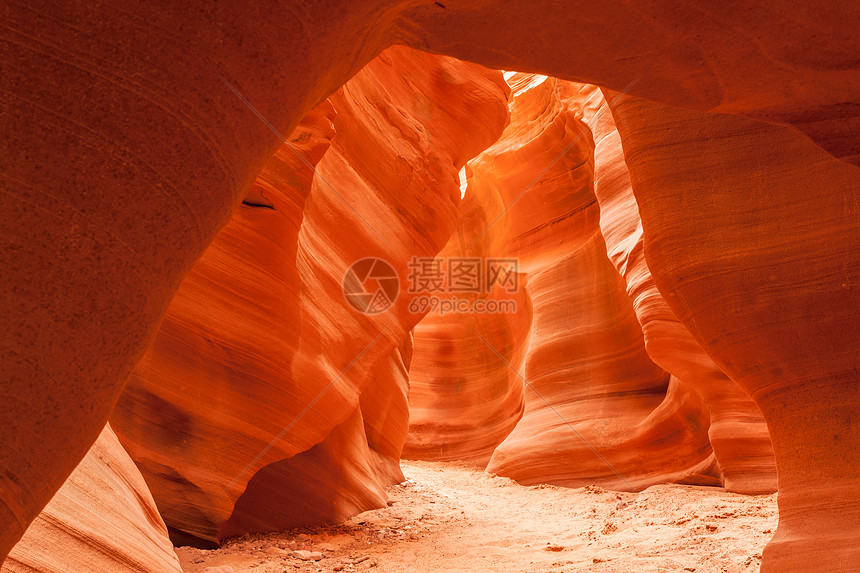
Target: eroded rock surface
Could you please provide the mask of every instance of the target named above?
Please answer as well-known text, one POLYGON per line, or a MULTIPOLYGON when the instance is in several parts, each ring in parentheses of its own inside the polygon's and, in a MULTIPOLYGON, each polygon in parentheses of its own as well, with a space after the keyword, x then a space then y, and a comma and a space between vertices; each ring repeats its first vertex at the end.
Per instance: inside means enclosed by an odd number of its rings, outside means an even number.
POLYGON ((522 365, 528 345, 532 319, 531 300, 526 288, 526 279, 511 256, 509 224, 496 218, 504 206, 498 191, 489 180, 482 180, 467 167, 462 173, 464 198, 460 206, 458 225, 445 247, 426 269, 415 268, 416 296, 413 304, 431 306, 429 313, 416 325, 414 355, 409 374, 410 428, 403 456, 412 459, 465 460, 485 466, 496 448, 514 428, 522 415, 524 404, 522 365))
POLYGON ((0 568, 3 573, 78 573, 84 571, 142 573, 182 573, 179 561, 168 538, 168 532, 141 474, 120 444, 111 428, 107 425, 86 456, 30 527, 0 568))
MULTIPOLYGON (((674 108, 613 107, 642 220, 647 264, 668 306, 718 367, 751 395, 771 429, 787 519, 765 561, 784 571, 806 571, 827 557, 831 570, 850 570, 848 548, 857 547, 856 491, 857 329, 857 157, 860 21, 855 3, 801 4, 779 0, 755 6, 696 2, 570 5, 552 2, 340 2, 298 1, 249 7, 245 2, 138 4, 128 11, 98 3, 11 3, 3 12, 0 95, 2 106, 0 260, 0 363, 3 367, 0 388, 0 554, 5 556, 95 441, 132 370, 152 340, 181 280, 250 190, 261 168, 283 143, 273 130, 289 134, 304 116, 389 44, 400 42, 501 68, 540 71, 703 112, 679 119, 674 108), (709 116, 706 112, 731 113, 792 126, 788 128, 709 116)), ((429 252, 443 246, 448 232, 439 231, 429 252)))
POLYGON ((645 338, 646 350, 654 362, 677 377, 682 384, 694 390, 705 402, 710 413, 709 439, 719 465, 721 481, 728 490, 750 493, 769 493, 777 490, 775 461, 766 425, 758 407, 746 393, 719 369, 675 316, 657 289, 644 256, 644 235, 621 144, 608 104, 599 89, 593 86, 561 82, 560 89, 564 99, 577 108, 588 123, 595 137, 595 193, 601 208, 600 225, 612 262, 624 278, 645 338))
POLYGON ((453 230, 459 198, 458 172, 465 162, 497 137, 507 119, 506 86, 500 73, 445 57, 427 55, 405 48, 391 48, 371 63, 304 120, 264 169, 238 211, 181 285, 155 341, 133 374, 113 416, 119 434, 146 477, 168 525, 182 535, 211 541, 248 532, 341 521, 357 512, 385 504, 384 485, 403 479, 397 464, 407 431, 406 370, 411 352, 410 331, 424 314, 410 311, 406 289, 385 313, 360 312, 344 297, 344 278, 352 263, 375 256, 402 277, 412 256, 435 256, 453 230))
POLYGON ((762 571, 853 570, 858 562, 858 492, 860 387, 857 383, 860 297, 860 169, 832 158, 795 130, 728 115, 702 114, 622 95, 612 106, 643 225, 645 254, 656 285, 673 312, 720 368, 754 398, 767 422, 779 470, 780 524, 773 541, 765 549, 762 571))
POLYGON ((490 217, 485 236, 498 223, 507 234, 506 255, 517 258, 520 270, 526 274, 532 314, 529 341, 521 370, 509 363, 524 383, 525 409, 521 420, 492 455, 487 470, 526 483, 547 482, 568 485, 599 483, 622 489, 639 489, 655 483, 683 479, 708 471, 713 462, 706 433, 708 422, 702 401, 681 388, 647 357, 641 331, 623 282, 607 256, 598 222, 599 210, 593 191, 593 140, 589 129, 557 95, 556 81, 541 75, 507 74, 514 93, 511 122, 500 140, 470 163, 472 178, 471 192, 490 195, 496 188, 500 201, 490 217))

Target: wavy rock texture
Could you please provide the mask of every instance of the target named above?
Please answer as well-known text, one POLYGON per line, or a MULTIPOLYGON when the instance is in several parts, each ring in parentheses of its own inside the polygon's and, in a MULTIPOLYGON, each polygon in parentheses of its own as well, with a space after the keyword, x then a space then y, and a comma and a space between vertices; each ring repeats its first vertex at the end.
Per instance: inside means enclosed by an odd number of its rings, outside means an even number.
MULTIPOLYGON (((694 1, 576 5, 554 2, 344 2, 320 0, 253 5, 230 0, 216 4, 191 0, 181 5, 138 4, 130 11, 99 3, 7 3, 0 37, 2 124, 0 218, 0 326, 0 428, 0 555, 5 555, 95 442, 129 374, 153 338, 180 281, 239 204, 262 167, 282 143, 242 100, 246 98, 277 131, 289 134, 303 116, 387 46, 399 42, 476 61, 494 68, 533 70, 600 85, 666 104, 744 115, 798 127, 821 147, 815 147, 792 131, 791 145, 767 141, 756 154, 793 153, 785 169, 817 174, 830 157, 817 153, 822 148, 847 162, 858 162, 859 20, 856 3, 808 4, 778 0, 754 6, 694 1)), ((715 344, 730 347, 714 362, 747 390, 775 384, 788 407, 771 420, 775 392, 751 393, 775 434, 794 436, 795 444, 775 444, 778 460, 781 451, 814 452, 832 438, 856 446, 856 427, 846 415, 854 394, 832 391, 838 377, 826 375, 825 391, 818 392, 819 371, 857 371, 856 360, 830 358, 855 347, 856 300, 851 290, 819 306, 798 305, 790 292, 808 292, 791 280, 771 283, 782 306, 774 312, 817 313, 792 323, 787 334, 804 339, 812 350, 789 354, 786 381, 775 366, 781 358, 767 351, 750 368, 728 368, 731 348, 750 340, 745 330, 735 330, 715 344), (848 420, 848 429, 823 423, 805 443, 788 425, 817 417, 848 420), (830 345, 832 332, 807 323, 830 321, 849 333, 830 345), (805 359, 816 375, 802 380, 794 364, 805 359), (745 372, 764 377, 770 382, 744 383, 745 372)), ((826 188, 811 180, 798 221, 856 218, 854 187, 826 188)), ((854 459, 829 466, 827 452, 811 465, 780 462, 781 482, 810 480, 806 467, 821 466, 830 475, 856 475, 854 459)), ((845 240, 796 243, 801 252, 810 247, 829 265, 852 245, 855 229, 842 221, 827 233, 851 229, 845 240)), ((857 291, 851 253, 825 270, 816 262, 810 279, 829 273, 857 291)), ((711 357, 719 354, 685 315, 672 301, 668 303, 711 357)), ((760 227, 774 243, 792 220, 776 216, 760 227)), ((839 537, 851 537, 855 520, 826 520, 839 537)), ((802 505, 828 513, 828 498, 811 496, 802 505)), ((665 293, 662 266, 648 260, 658 288, 665 293)), ((646 235, 656 209, 640 203, 646 235)), ((780 346, 784 329, 777 328, 762 347, 780 346)), ((688 240, 679 233, 661 243, 664 250, 688 240)), ((760 186, 760 173, 748 167, 738 171, 760 186)), ((710 207, 730 213, 738 206, 727 201, 710 207)), ((765 214, 774 197, 757 195, 765 214)), ((697 257, 720 257, 713 245, 697 257)))
POLYGON ((167 530, 142 477, 108 425, 85 457, 66 482, 32 524, 0 568, 3 573, 77 573, 83 571, 143 573, 182 573, 179 561, 168 538, 167 530))
POLYGON ((351 263, 372 255, 389 261, 402 275, 411 256, 434 256, 453 229, 459 195, 457 170, 498 135, 506 120, 506 89, 501 74, 448 58, 392 47, 369 65, 304 121, 264 169, 242 207, 184 281, 149 352, 136 369, 114 415, 116 429, 146 477, 168 525, 178 533, 210 541, 247 532, 341 521, 359 511, 385 504, 384 485, 403 479, 397 464, 407 429, 406 370, 410 348, 409 332, 422 315, 408 311, 409 299, 405 292, 387 312, 367 316, 350 307, 343 293, 343 279, 351 263))
POLYGON ((0 325, 2 436, 0 457, 0 557, 5 555, 87 452, 104 425, 128 377, 153 338, 180 282, 245 196, 262 167, 283 143, 241 98, 250 103, 276 130, 289 135, 302 117, 392 42, 385 36, 397 17, 389 6, 317 1, 250 7, 243 3, 168 5, 141 5, 122 11, 95 4, 19 4, 4 6, 4 26, 0 35, 2 127, 0 255, 0 325))
POLYGON ((278 440, 268 453, 265 448, 315 395, 315 389, 289 383, 290 364, 299 342, 291 326, 300 321, 299 274, 295 264, 297 239, 305 202, 313 176, 312 168, 330 146, 334 108, 327 102, 310 114, 264 169, 238 211, 182 284, 153 344, 132 375, 111 419, 121 440, 144 475, 169 527, 199 538, 214 540, 218 524, 229 516, 248 479, 265 464, 306 449, 324 437, 327 429, 309 428, 288 440, 278 440), (267 454, 255 460, 259 451, 267 454))
POLYGON ((683 385, 691 388, 705 401, 710 412, 709 438, 720 468, 722 483, 727 490, 748 493, 771 493, 777 490, 775 461, 766 425, 759 409, 748 395, 719 369, 675 316, 657 289, 644 256, 642 227, 619 136, 606 101, 598 87, 561 81, 559 90, 564 100, 578 109, 595 136, 595 193, 601 209, 600 228, 608 247, 610 259, 624 278, 644 335, 647 354, 657 365, 676 376, 683 385))
POLYGON ((492 3, 458 0, 437 4, 429 2, 407 7, 400 20, 406 43, 479 63, 492 68, 531 71, 602 86, 663 103, 711 112, 738 114, 770 122, 793 125, 834 156, 860 165, 860 108, 856 104, 860 83, 860 37, 854 32, 860 23, 860 10, 852 2, 831 3, 825 11, 816 5, 777 0, 754 6, 687 0, 639 3, 617 2, 575 6, 549 1, 492 3))
POLYGON ((500 209, 490 220, 500 217, 509 234, 509 253, 518 258, 520 269, 528 273, 528 291, 532 301, 532 327, 523 372, 526 384, 524 413, 516 428, 494 452, 487 469, 525 483, 547 482, 566 485, 601 484, 622 489, 640 489, 662 481, 679 480, 708 469, 712 461, 706 434, 707 417, 700 399, 681 388, 647 358, 641 332, 623 282, 608 259, 598 224, 599 211, 593 192, 593 142, 590 131, 557 97, 555 80, 542 76, 510 73, 508 80, 514 91, 511 123, 500 140, 469 164, 475 178, 487 179, 497 188, 506 211, 500 209))
POLYGON ((495 449, 514 428, 523 412, 523 383, 520 373, 528 342, 531 323, 531 303, 525 288, 525 275, 511 276, 519 288, 508 287, 508 283, 494 284, 497 275, 490 263, 494 260, 513 272, 502 260, 509 259, 508 246, 509 233, 506 223, 492 220, 505 207, 491 181, 482 182, 470 173, 459 215, 458 227, 435 261, 446 274, 453 265, 462 264, 475 271, 475 281, 458 279, 457 272, 437 290, 432 289, 414 299, 418 309, 429 301, 435 302, 434 307, 415 328, 414 358, 409 373, 410 387, 409 398, 410 420, 409 433, 403 456, 412 459, 463 460, 486 465, 495 449), (460 301, 466 304, 461 310, 452 309, 460 301), (481 292, 462 292, 477 287, 481 292))
POLYGON ((860 476, 860 448, 858 364, 860 289, 860 170, 827 155, 795 130, 726 115, 706 115, 623 95, 612 106, 642 221, 645 253, 656 285, 673 311, 718 366, 754 398, 768 424, 779 471, 780 526, 764 553, 762 571, 854 571, 860 560, 860 476))

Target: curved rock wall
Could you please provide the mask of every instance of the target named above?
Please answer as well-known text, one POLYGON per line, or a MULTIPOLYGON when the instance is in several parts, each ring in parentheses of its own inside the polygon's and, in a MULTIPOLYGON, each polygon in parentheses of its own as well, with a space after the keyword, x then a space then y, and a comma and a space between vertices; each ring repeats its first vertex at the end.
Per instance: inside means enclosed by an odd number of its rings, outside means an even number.
POLYGON ((0 344, 2 424, 0 463, 0 553, 4 557, 86 453, 103 427, 127 379, 155 335, 177 286, 237 207, 265 163, 283 143, 271 128, 288 135, 303 116, 392 42, 386 35, 396 19, 395 6, 317 1, 253 6, 238 2, 173 5, 138 4, 128 11, 100 4, 29 3, 4 5, 0 55, 2 59, 0 173, 2 179, 0 272, 0 344))
POLYGON ((410 420, 409 433, 403 457, 413 459, 464 460, 485 466, 493 452, 519 421, 523 410, 522 362, 528 345, 531 322, 531 302, 525 287, 525 276, 506 266, 505 260, 510 260, 508 225, 494 219, 503 207, 498 191, 490 181, 473 174, 468 166, 463 175, 469 172, 464 199, 460 207, 458 227, 434 262, 447 273, 454 264, 474 272, 476 282, 446 279, 440 289, 420 295, 415 302, 432 304, 433 308, 416 326, 414 356, 409 373, 410 387, 409 398, 410 420), (496 268, 503 267, 518 275, 510 279, 519 283, 518 289, 496 284, 496 268))
POLYGON ((780 530, 778 547, 811 540, 806 556, 779 562, 786 570, 805 571, 818 554, 828 555, 818 528, 825 523, 846 548, 857 546, 856 518, 831 507, 854 507, 851 483, 841 504, 841 476, 856 475, 856 357, 856 179, 858 116, 860 22, 855 3, 803 4, 781 0, 753 6, 695 1, 576 5, 553 2, 340 2, 317 0, 248 6, 247 2, 192 2, 180 5, 140 4, 125 11, 100 3, 9 3, 0 35, 2 124, 0 218, 0 326, 0 405, 0 554, 5 556, 96 440, 127 378, 154 335, 180 281, 244 197, 262 167, 282 143, 271 128, 289 134, 303 116, 388 45, 396 41, 501 68, 537 71, 620 90, 654 101, 705 111, 731 113, 794 126, 808 135, 774 127, 725 126, 724 119, 701 115, 676 134, 656 133, 674 125, 673 112, 642 112, 655 120, 648 134, 617 121, 642 218, 648 266, 665 301, 719 368, 751 394, 771 428, 784 495, 793 516, 780 530), (683 304, 668 297, 675 282, 696 282, 676 260, 699 257, 689 268, 706 267, 697 297, 735 293, 714 305, 729 315, 700 310, 699 299, 685 292, 683 304), (722 192, 702 204, 678 204, 673 190, 713 176, 722 192), (675 155, 646 148, 678 136, 675 155), (711 237, 701 247, 679 252, 680 246, 703 233, 711 237), (725 268, 729 260, 766 271, 755 274, 725 268), (678 211, 695 224, 668 225, 678 211), (817 486, 812 470, 825 473, 817 486))
POLYGON ((21 540, 12 550, 0 569, 4 573, 77 573, 84 571, 143 573, 182 573, 179 561, 168 538, 167 530, 141 474, 120 444, 111 428, 107 425, 91 449, 69 478, 31 525, 21 540))
MULTIPOLYGON (((733 491, 757 493, 776 491, 776 468, 765 422, 754 401, 716 366, 671 311, 654 284, 643 253, 642 228, 620 142, 608 105, 597 87, 509 73, 509 80, 517 87, 512 104, 514 119, 501 140, 469 165, 467 194, 458 230, 440 256, 517 256, 524 269, 533 271, 528 291, 537 294, 534 336, 525 348, 532 375, 540 379, 540 371, 553 372, 558 385, 566 379, 573 388, 585 377, 574 368, 558 373, 559 353, 599 338, 577 320, 595 321, 569 310, 616 288, 584 282, 577 288, 573 276, 615 278, 602 253, 594 255, 604 263, 567 260, 584 245, 600 249, 594 242, 605 241, 610 245, 608 258, 623 278, 642 332, 631 326, 630 343, 643 335, 648 358, 634 352, 604 366, 607 378, 629 379, 637 359, 643 371, 660 372, 648 359, 677 376, 666 387, 668 397, 649 423, 660 419, 675 406, 687 417, 698 417, 697 426, 705 427, 716 458, 695 458, 686 470, 661 476, 660 457, 652 470, 632 466, 624 477, 595 450, 592 461, 603 469, 570 463, 564 472, 566 450, 550 457, 534 438, 548 426, 569 422, 562 409, 579 421, 593 403, 581 397, 558 394, 546 401, 535 395, 532 408, 547 410, 541 424, 524 420, 509 441, 520 443, 518 460, 508 456, 510 442, 500 448, 490 469, 501 473, 512 472, 522 481, 585 483, 592 479, 616 480, 609 485, 630 489, 637 480, 676 480, 721 484, 733 491), (559 140, 552 131, 566 114, 587 122, 571 140, 582 138, 580 165, 593 151, 596 176, 591 196, 591 180, 579 184, 587 209, 600 205, 600 226, 575 217, 582 210, 565 193, 566 181, 552 178, 557 161, 576 159, 576 141, 559 140), (552 343, 559 351, 547 357, 543 340, 547 332, 567 334, 552 343), (475 230, 475 213, 467 205, 483 205, 480 224, 475 230), (509 190, 507 210, 499 188, 509 190), (553 206, 569 211, 553 218, 553 206), (584 328, 583 338, 578 342, 572 333, 584 328), (589 146, 592 131, 596 138, 593 150, 589 146), (568 309, 559 319, 558 309, 568 309)), ((476 328, 487 315, 450 313, 446 316, 427 315, 416 328, 416 360, 410 375, 412 420, 406 455, 426 459, 460 459, 486 463, 487 459, 473 452, 491 453, 507 434, 496 431, 492 421, 515 421, 520 414, 516 400, 498 410, 475 405, 492 398, 491 388, 510 387, 510 379, 521 377, 520 360, 494 355, 493 344, 476 328)), ((637 441, 609 440, 633 457, 649 451, 649 441, 664 443, 661 431, 677 435, 678 429, 658 424, 637 441)), ((623 328, 600 333, 602 344, 612 347, 624 339, 623 328)), ((599 362, 599 343, 592 343, 592 353, 582 359, 590 368, 599 362)), ((614 393, 596 385, 590 400, 614 393)), ((569 429, 578 440, 592 443, 570 422, 569 429)), ((615 307, 628 307, 625 295, 616 295, 615 307)), ((534 392, 541 383, 528 378, 523 380, 534 392)), ((517 313, 506 313, 508 325, 517 319, 517 313)), ((618 431, 633 433, 623 422, 618 431)), ((708 450, 700 434, 698 447, 708 450)))
POLYGON ((674 315, 655 285, 644 255, 642 227, 619 136, 607 103, 599 89, 594 86, 560 82, 560 91, 567 102, 579 109, 595 136, 595 193, 601 208, 600 228, 608 247, 610 258, 627 283, 627 290, 642 328, 649 357, 662 368, 676 376, 682 384, 694 390, 705 402, 710 412, 709 439, 719 465, 722 483, 727 490, 750 493, 768 493, 776 491, 776 470, 773 452, 764 418, 751 398, 718 368, 674 315))
POLYGON ((858 562, 858 494, 860 386, 857 382, 860 330, 858 326, 860 263, 860 170, 825 154, 797 130, 727 115, 703 114, 622 95, 612 106, 643 225, 645 254, 656 285, 669 306, 715 363, 755 399, 768 424, 779 471, 780 524, 774 539, 765 550, 762 571, 853 570, 858 562))
POLYGON ((298 341, 291 326, 300 320, 299 275, 295 263, 297 239, 305 202, 313 177, 313 167, 328 149, 333 133, 334 108, 327 102, 309 115, 264 169, 238 211, 183 282, 150 349, 135 370, 111 417, 117 434, 145 476, 168 526, 199 538, 214 540, 218 524, 229 516, 248 479, 265 464, 310 447, 327 433, 323 428, 316 437, 300 426, 290 441, 278 440, 268 452, 265 448, 314 395, 314 389, 288 386, 292 358, 297 352, 298 341))
POLYGON ((509 234, 507 251, 528 275, 528 291, 532 304, 532 324, 521 376, 525 385, 525 410, 519 423, 495 451, 486 469, 527 483, 547 482, 568 485, 597 483, 621 489, 640 489, 662 481, 682 480, 709 469, 711 452, 706 433, 708 420, 700 400, 669 381, 669 376, 648 359, 641 332, 623 282, 608 259, 598 224, 599 210, 593 191, 593 142, 590 131, 557 96, 555 79, 527 74, 507 74, 514 93, 511 123, 499 141, 469 164, 475 180, 492 182, 502 200, 489 229, 498 221, 509 234))
POLYGON ((234 217, 183 282, 151 348, 133 374, 113 416, 118 433, 150 484, 159 507, 178 540, 215 540, 248 532, 342 521, 356 512, 385 504, 384 485, 402 479, 397 463, 407 430, 406 377, 410 331, 422 315, 411 311, 406 288, 386 313, 364 314, 347 304, 343 282, 350 265, 369 256, 385 260, 403 277, 411 256, 434 256, 452 232, 459 195, 457 172, 466 161, 497 137, 507 118, 506 87, 500 73, 444 57, 425 55, 406 48, 391 48, 374 61, 303 121, 264 169, 234 217))
POLYGON ((856 135, 860 130, 860 109, 856 104, 860 81, 860 66, 855 55, 860 52, 860 37, 854 32, 860 23, 857 6, 849 2, 828 4, 826 11, 816 5, 777 0, 752 6, 691 0, 632 3, 617 0, 576 6, 543 0, 494 4, 473 0, 410 4, 397 21, 399 33, 407 44, 469 60, 494 68, 538 72, 566 79, 600 85, 654 101, 709 112, 737 114, 770 122, 793 125, 831 154, 855 165, 860 164, 860 147, 856 135))

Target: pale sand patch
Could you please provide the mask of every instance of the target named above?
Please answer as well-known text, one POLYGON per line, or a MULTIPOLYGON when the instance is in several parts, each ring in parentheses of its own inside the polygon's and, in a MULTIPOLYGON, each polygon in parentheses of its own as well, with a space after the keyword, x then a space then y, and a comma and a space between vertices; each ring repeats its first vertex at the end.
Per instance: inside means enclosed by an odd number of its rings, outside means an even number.
POLYGON ((392 507, 363 513, 340 526, 295 531, 235 540, 216 551, 177 548, 185 572, 200 573, 206 567, 231 565, 236 573, 368 571, 383 573, 463 572, 554 573, 586 571, 596 573, 659 572, 746 573, 759 571, 761 551, 777 526, 776 495, 748 496, 728 493, 718 488, 672 485, 655 486, 640 493, 619 493, 595 487, 571 489, 548 486, 529 487, 456 463, 402 462, 407 482, 389 489, 392 507), (289 556, 296 548, 323 553, 319 561, 303 561, 289 556))

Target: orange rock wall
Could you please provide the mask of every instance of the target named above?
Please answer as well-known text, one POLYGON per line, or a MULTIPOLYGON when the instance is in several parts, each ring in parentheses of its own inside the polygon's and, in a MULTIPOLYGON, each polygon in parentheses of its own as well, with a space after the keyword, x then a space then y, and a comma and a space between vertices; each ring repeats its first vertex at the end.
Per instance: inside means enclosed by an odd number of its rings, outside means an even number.
MULTIPOLYGON (((521 369, 529 339, 532 315, 530 298, 526 289, 525 276, 503 262, 511 258, 509 224, 496 218, 504 206, 498 190, 489 180, 482 180, 467 167, 462 173, 465 194, 460 206, 457 228, 435 260, 445 279, 440 288, 417 293, 414 304, 436 304, 414 329, 415 348, 409 373, 410 387, 409 398, 410 420, 409 432, 403 456, 412 459, 463 460, 486 465, 495 449, 513 429, 522 415, 524 403, 521 369), (475 271, 477 282, 460 282, 450 266, 464 263, 475 271), (498 284, 497 268, 504 268, 518 275, 510 278, 519 285, 498 284), (453 307, 461 302, 467 303, 461 310, 453 307), (491 262, 496 260, 501 267, 492 268, 491 262), (460 292, 473 287, 479 292, 460 292)), ((418 274, 415 279, 426 279, 435 275, 431 273, 418 274)))
POLYGON ((825 154, 796 130, 727 115, 703 114, 622 95, 612 106, 643 225, 645 254, 656 285, 668 305, 718 367, 754 398, 768 424, 779 471, 780 526, 765 551, 762 572, 800 571, 809 568, 832 571, 852 571, 860 560, 858 552, 858 494, 860 386, 856 383, 860 341, 858 283, 860 276, 860 170, 825 154))
POLYGON ((591 83, 670 105, 718 113, 730 113, 796 127, 833 156, 860 165, 860 147, 856 135, 860 130, 860 110, 856 105, 860 76, 856 55, 860 50, 860 37, 855 33, 860 17, 855 2, 834 2, 823 11, 818 5, 775 0, 753 6, 692 0, 635 3, 612 0, 600 3, 571 5, 544 1, 489 4, 471 0, 411 5, 401 15, 400 30, 407 44, 480 63, 493 68, 537 72, 571 80, 591 83))
POLYGON ((91 449, 66 482, 32 524, 0 568, 3 573, 77 573, 83 571, 142 573, 182 573, 179 561, 168 538, 168 532, 140 473, 120 444, 111 428, 107 426, 91 449))
POLYGON ((601 208, 600 228, 609 248, 610 258, 627 283, 627 290, 642 328, 649 357, 657 364, 677 377, 682 384, 696 392, 705 402, 710 412, 709 438, 719 465, 721 481, 728 490, 751 493, 767 493, 776 491, 776 468, 766 424, 758 408, 749 396, 718 368, 674 315, 655 285, 644 255, 642 227, 619 136, 607 103, 599 89, 593 86, 561 82, 560 90, 565 100, 577 108, 595 135, 595 193, 601 208))
POLYGON ((152 340, 180 282, 239 205, 262 168, 283 142, 242 98, 279 132, 288 134, 308 112, 392 42, 387 35, 397 17, 391 6, 315 1, 253 7, 244 2, 120 6, 42 3, 4 5, 2 43, 0 176, 2 180, 0 237, 0 301, 1 426, 0 470, 0 557, 6 554, 88 451, 106 422, 130 374, 152 340))
POLYGON ((165 520, 179 539, 215 540, 248 532, 338 522, 362 510, 385 505, 384 485, 403 479, 397 464, 407 431, 406 369, 411 348, 409 333, 422 315, 408 310, 409 296, 400 296, 388 313, 362 314, 347 304, 342 280, 353 261, 376 256, 395 266, 403 277, 410 256, 434 256, 452 232, 459 195, 457 172, 466 161, 496 138, 507 118, 506 89, 501 74, 448 58, 426 55, 404 48, 392 48, 375 60, 304 120, 263 170, 237 213, 182 284, 151 348, 134 373, 113 417, 118 433, 146 477, 165 520))
MULTIPOLYGON (((591 355, 585 354, 586 371, 599 361, 601 344, 609 348, 624 339, 623 326, 607 332, 585 330, 579 342, 572 334, 594 320, 570 312, 586 300, 605 297, 611 286, 595 287, 592 277, 604 275, 616 281, 607 259, 624 278, 628 297, 616 294, 614 306, 633 310, 643 330, 628 325, 632 347, 644 336, 647 358, 639 352, 635 360, 627 355, 602 367, 608 379, 633 379, 636 361, 663 384, 667 397, 649 423, 663 418, 673 407, 699 419, 695 425, 706 428, 715 457, 691 458, 688 468, 661 476, 663 468, 629 465, 625 476, 595 447, 592 461, 603 469, 565 461, 570 454, 559 445, 575 441, 594 446, 560 410, 570 410, 570 416, 604 418, 587 399, 559 392, 550 400, 534 395, 532 409, 546 410, 539 424, 527 417, 496 454, 491 470, 518 476, 521 481, 587 482, 592 479, 608 479, 613 487, 631 489, 638 480, 676 480, 721 484, 733 491, 755 493, 776 491, 776 469, 766 425, 754 401, 716 366, 671 311, 654 284, 643 253, 642 228, 618 134, 605 99, 597 87, 509 73, 513 85, 521 84, 512 103, 514 120, 500 141, 470 164, 467 194, 460 226, 474 225, 474 213, 466 205, 486 205, 479 229, 459 229, 447 246, 454 255, 510 256, 513 252, 533 276, 525 276, 536 308, 542 308, 525 348, 532 378, 521 379, 521 361, 495 355, 492 344, 475 327, 486 314, 427 315, 416 328, 416 361, 410 375, 413 386, 409 401, 413 415, 406 455, 426 459, 461 459, 486 463, 486 458, 472 454, 472 448, 491 453, 500 442, 499 433, 480 414, 489 414, 490 420, 516 420, 520 414, 516 400, 497 411, 478 404, 497 384, 498 371, 537 391, 542 371, 551 372, 557 386, 569 383, 572 392, 590 378, 573 368, 558 371, 560 354, 591 343, 591 355), (566 182, 552 175, 558 161, 576 161, 579 149, 581 166, 587 167, 593 153, 595 178, 579 184, 593 214, 600 205, 600 226, 585 223, 575 214, 584 211, 566 197, 566 182), (568 252, 579 252, 581 242, 608 242, 610 256, 598 253, 593 263, 568 261, 568 252), (552 131, 568 113, 581 120, 578 141, 557 140, 552 131), (536 436, 558 423, 566 424, 572 436, 552 435, 553 446, 540 447, 536 436), (667 387, 665 376, 655 363, 676 376, 667 387), (557 351, 547 356, 547 331, 557 351), (510 190, 507 210, 498 188, 510 190), (518 443, 518 454, 511 456, 511 443, 518 443), (556 203, 565 214, 553 217, 556 203), (578 288, 573 275, 585 278, 578 288), (475 360, 482 353, 491 360, 475 360), (557 146, 540 148, 548 141, 557 146)), ((653 460, 647 441, 677 440, 678 429, 664 422, 647 431, 639 440, 610 439, 617 454, 653 460)), ((591 400, 612 396, 613 388, 594 386, 591 400)), ((619 432, 633 433, 624 423, 616 425, 619 432)), ((612 405, 608 410, 621 411, 624 406, 612 405)), ((700 434, 698 446, 707 449, 700 434)), ((518 313, 508 313, 510 323, 518 313)))
POLYGON ((5 8, 0 40, 2 114, 0 220, 0 365, 0 554, 5 556, 96 440, 128 377, 155 334, 180 281, 239 204, 281 141, 241 99, 245 98, 276 131, 290 134, 303 116, 387 46, 398 42, 499 68, 538 71, 619 90, 663 104, 757 118, 797 128, 713 126, 702 118, 669 136, 671 112, 641 112, 656 120, 643 132, 616 118, 643 223, 646 257, 656 285, 675 315, 717 365, 758 403, 772 435, 790 521, 764 558, 787 571, 807 571, 832 548, 820 538, 824 529, 845 548, 859 545, 852 493, 856 473, 856 347, 856 180, 858 113, 860 21, 855 3, 803 4, 779 0, 753 6, 695 1, 576 5, 547 2, 333 2, 318 0, 248 6, 248 2, 191 2, 180 5, 137 4, 130 10, 97 3, 13 3, 5 8), (711 201, 678 203, 677 190, 693 181, 722 189, 711 201), (697 282, 699 298, 672 290, 697 279, 684 273, 700 266, 708 280, 697 282), (675 155, 653 149, 652 142, 678 136, 675 155), (680 213, 694 223, 668 225, 662 215, 680 213), (710 238, 693 249, 680 248, 704 233, 710 238), (685 172, 675 175, 674 168, 693 157, 685 172), (703 309, 709 295, 718 311, 703 309))
MULTIPOLYGON (((428 410, 425 419, 471 420, 470 434, 437 426, 440 449, 465 436, 486 436, 476 413, 478 400, 455 400, 466 395, 480 395, 496 384, 498 370, 524 387, 524 416, 492 454, 487 470, 528 483, 548 482, 575 486, 595 482, 622 489, 640 489, 657 482, 688 479, 713 465, 707 437, 707 416, 698 397, 682 389, 647 358, 640 329, 622 280, 609 261, 598 226, 599 213, 592 186, 594 144, 589 130, 557 96, 555 80, 541 76, 508 74, 514 92, 511 123, 499 141, 470 163, 468 192, 490 209, 480 229, 454 238, 449 245, 474 245, 469 254, 516 256, 521 270, 527 273, 523 288, 531 302, 528 341, 522 360, 508 358, 513 344, 496 350, 490 337, 478 334, 475 314, 448 316, 448 331, 467 331, 466 348, 475 346, 489 358, 483 374, 468 369, 479 363, 466 354, 461 362, 472 375, 467 379, 445 378, 444 365, 461 357, 444 346, 416 347, 416 367, 424 360, 430 365, 414 374, 428 379, 443 372, 430 390, 410 396, 412 409, 428 410), (434 404, 449 404, 432 415, 434 404), (435 353, 422 359, 421 351, 435 353)), ((517 402, 507 406, 507 420, 516 420, 519 413, 517 402)), ((428 320, 438 329, 438 320, 428 317, 415 329, 417 341, 428 320)), ((427 445, 428 457, 440 457, 427 445)), ((422 440, 430 441, 422 427, 422 440)))
POLYGON ((288 385, 291 363, 299 345, 292 326, 300 320, 299 274, 295 264, 297 239, 306 198, 310 190, 314 166, 327 150, 333 134, 334 108, 327 102, 304 119, 291 138, 268 163, 233 218, 183 282, 153 344, 132 375, 111 419, 123 444, 142 471, 170 528, 213 541, 219 524, 229 516, 248 479, 265 464, 301 451, 324 437, 328 430, 313 426, 289 440, 278 440, 268 452, 265 448, 314 396, 314 389, 288 385))

